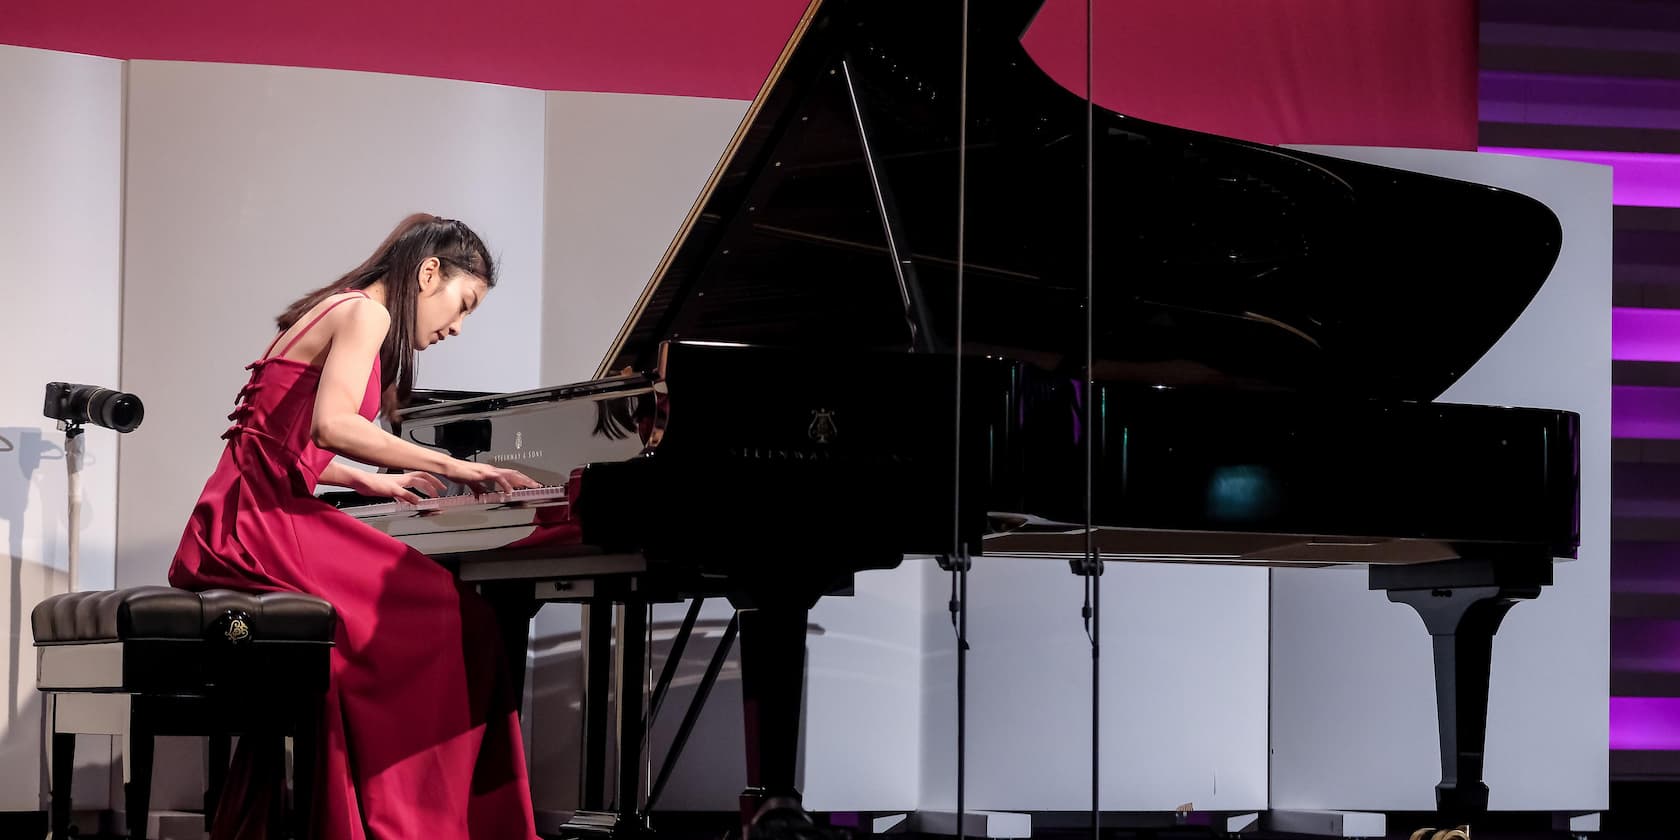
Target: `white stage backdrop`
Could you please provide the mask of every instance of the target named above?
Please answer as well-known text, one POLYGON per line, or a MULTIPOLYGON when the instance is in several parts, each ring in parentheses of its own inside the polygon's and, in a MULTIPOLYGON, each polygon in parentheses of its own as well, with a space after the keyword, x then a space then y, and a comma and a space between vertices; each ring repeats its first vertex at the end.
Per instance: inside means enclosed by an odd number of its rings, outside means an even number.
MULTIPOLYGON (((67 590, 67 505, 64 436, 41 414, 45 382, 65 381, 115 387, 118 383, 123 63, 110 59, 0 46, 0 248, 7 266, 0 276, 0 545, 6 561, 0 600, 0 662, 4 667, 4 699, 0 706, 0 811, 34 811, 41 807, 41 703, 36 691, 30 612, 41 599, 67 590)), ((85 434, 78 587, 107 589, 112 585, 117 508, 117 433, 92 427, 85 434)), ((89 736, 78 739, 78 809, 106 808, 106 770, 110 756, 108 736, 89 736)), ((149 422, 134 434, 149 435, 157 427, 149 422)))
MULTIPOLYGON (((1557 566, 1555 582, 1534 601, 1518 603, 1505 618, 1494 644, 1485 773, 1494 810, 1598 810, 1608 807, 1608 752, 1611 176, 1607 167, 1541 159, 1442 151, 1307 147, 1312 151, 1504 187, 1542 200, 1559 216, 1564 233, 1561 255, 1545 286, 1506 334, 1439 401, 1566 409, 1581 414, 1581 559, 1557 566)), ((1368 590, 1364 571, 1275 570, 1272 574, 1272 806, 1305 809, 1431 810, 1440 776, 1430 638, 1413 610, 1368 590)))
MULTIPOLYGON (((1124 811, 1170 811, 1186 805, 1203 810, 1258 810, 1266 804, 1266 696, 1267 581, 1265 569, 1109 563, 1102 578, 1101 721, 1101 808, 1124 811)), ((982 810, 1045 811, 1089 809, 1091 800, 1091 658, 1081 614, 1083 584, 1063 562, 987 556, 976 558, 969 580, 969 627, 967 807, 982 810)), ((956 680, 955 639, 946 607, 951 584, 930 562, 925 566, 922 809, 955 808, 956 680)))

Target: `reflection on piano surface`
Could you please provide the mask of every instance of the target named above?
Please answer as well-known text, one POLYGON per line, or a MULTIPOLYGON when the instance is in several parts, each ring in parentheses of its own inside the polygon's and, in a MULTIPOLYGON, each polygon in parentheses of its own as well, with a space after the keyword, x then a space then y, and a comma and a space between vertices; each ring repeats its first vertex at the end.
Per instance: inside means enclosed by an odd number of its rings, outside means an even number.
MULTIPOLYGON (((512 465, 551 487, 525 496, 354 511, 480 583, 507 611, 511 650, 523 652, 525 620, 540 598, 625 605, 621 641, 638 636, 638 604, 720 594, 739 607, 749 755, 744 819, 768 803, 798 803, 794 780, 806 610, 865 569, 894 567, 905 555, 1047 557, 1084 567, 1087 538, 1103 560, 1371 566, 1370 586, 1418 609, 1435 638, 1443 772, 1439 807, 1465 817, 1486 809, 1481 760, 1491 639, 1506 608, 1550 583, 1552 562, 1578 550, 1578 418, 1565 411, 1431 403, 1501 337, 1547 278, 1562 239, 1556 217, 1537 201, 1504 190, 1190 132, 1095 109, 1090 293, 1086 293, 1085 102, 1041 74, 1018 41, 1040 2, 999 0, 970 6, 964 231, 957 230, 961 3, 814 2, 592 381, 519 393, 468 395, 405 412, 400 433, 458 456, 512 465)), ((588 770, 577 831, 641 826, 637 761, 621 761, 616 813, 588 770)), ((600 770, 606 719, 593 695, 585 715, 587 766, 600 770)), ((604 695, 606 623, 594 610, 589 691, 604 695)), ((640 750, 641 693, 625 691, 620 750, 640 750)), ((630 670, 641 649, 620 643, 630 670)))

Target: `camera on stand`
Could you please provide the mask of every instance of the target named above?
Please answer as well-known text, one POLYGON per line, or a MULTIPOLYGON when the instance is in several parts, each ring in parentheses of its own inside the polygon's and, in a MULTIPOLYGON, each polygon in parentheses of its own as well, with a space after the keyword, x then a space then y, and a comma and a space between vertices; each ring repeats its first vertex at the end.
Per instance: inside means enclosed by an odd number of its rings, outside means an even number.
POLYGON ((131 432, 139 426, 144 416, 144 406, 136 395, 97 386, 59 382, 51 382, 46 384, 43 412, 46 417, 57 421, 58 428, 66 433, 65 460, 67 472, 68 518, 67 545, 69 590, 75 591, 78 579, 81 494, 80 476, 85 452, 82 437, 84 424, 91 424, 123 433, 131 432))
POLYGON ((57 382, 51 382, 46 385, 43 413, 47 418, 57 420, 61 430, 78 435, 81 424, 91 424, 111 429, 121 433, 131 432, 141 424, 144 416, 143 402, 135 395, 98 386, 57 382))

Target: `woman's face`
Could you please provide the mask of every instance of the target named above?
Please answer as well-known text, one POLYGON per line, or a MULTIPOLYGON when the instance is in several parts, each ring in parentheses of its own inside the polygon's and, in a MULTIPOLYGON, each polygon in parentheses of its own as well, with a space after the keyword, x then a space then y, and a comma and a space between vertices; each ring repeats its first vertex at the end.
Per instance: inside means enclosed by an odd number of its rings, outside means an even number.
POLYGON ((489 289, 483 279, 466 272, 454 271, 443 265, 435 258, 430 258, 421 265, 420 280, 421 290, 416 304, 414 338, 415 350, 422 350, 451 336, 460 335, 463 319, 476 309, 489 289))

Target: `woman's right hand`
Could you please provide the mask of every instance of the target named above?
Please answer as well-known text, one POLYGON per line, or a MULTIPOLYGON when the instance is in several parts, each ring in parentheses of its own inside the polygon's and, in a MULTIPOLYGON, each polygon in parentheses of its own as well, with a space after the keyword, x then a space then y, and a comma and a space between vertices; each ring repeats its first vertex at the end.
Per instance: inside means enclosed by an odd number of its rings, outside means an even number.
POLYGON ((491 492, 505 492, 513 490, 542 487, 541 483, 515 470, 458 459, 452 459, 448 470, 443 473, 446 478, 472 488, 476 494, 491 492))

